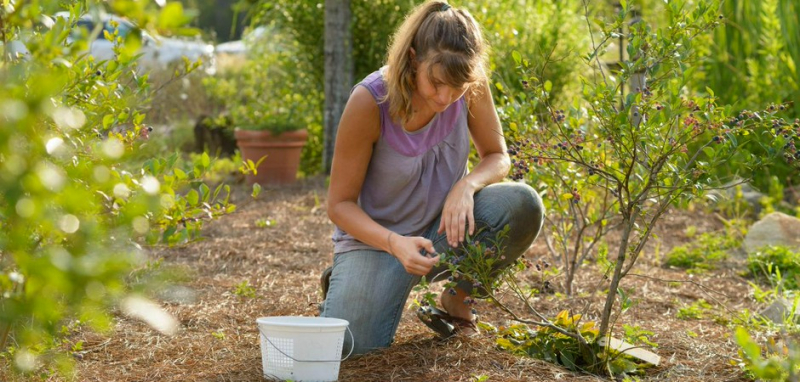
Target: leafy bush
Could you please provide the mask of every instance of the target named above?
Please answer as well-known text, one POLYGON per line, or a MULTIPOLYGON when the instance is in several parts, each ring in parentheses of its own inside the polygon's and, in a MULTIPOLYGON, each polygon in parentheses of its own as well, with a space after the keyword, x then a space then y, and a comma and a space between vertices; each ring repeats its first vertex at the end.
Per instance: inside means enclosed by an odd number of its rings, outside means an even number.
POLYGON ((528 1, 505 1, 487 2, 478 7, 471 7, 474 15, 484 29, 486 38, 492 48, 492 63, 493 78, 500 89, 513 93, 524 91, 522 83, 519 79, 518 66, 510 57, 511 51, 517 51, 523 57, 542 57, 547 59, 532 59, 529 63, 532 70, 543 73, 544 77, 550 79, 552 86, 550 93, 553 99, 559 102, 566 102, 580 94, 581 88, 580 76, 583 68, 580 61, 576 59, 577 52, 590 50, 591 42, 587 24, 583 18, 585 10, 593 15, 601 10, 593 3, 592 9, 586 10, 581 2, 568 2, 553 0, 532 2, 528 1))
MULTIPOLYGON (((274 50, 257 50, 251 53, 241 67, 225 71, 218 76, 204 78, 203 83, 211 98, 223 106, 234 127, 247 130, 265 130, 275 134, 302 129, 314 121, 313 114, 319 107, 318 101, 321 97, 317 89, 301 86, 307 79, 303 72, 292 68, 297 65, 295 51, 289 44, 278 44, 274 50)), ((279 38, 279 35, 263 37, 272 39, 279 38)))
POLYGON ((800 284, 800 254, 792 249, 784 246, 768 246, 762 248, 748 256, 747 264, 750 275, 758 279, 769 282, 771 284, 780 286, 785 289, 797 289, 800 284))
POLYGON ((728 251, 738 248, 741 244, 741 240, 724 233, 703 233, 693 241, 691 243, 673 248, 666 256, 665 265, 692 270, 701 271, 715 269, 718 264, 728 258, 728 251))
POLYGON ((766 346, 762 348, 743 327, 737 327, 734 334, 734 338, 740 349, 739 353, 742 361, 739 365, 750 373, 752 378, 765 381, 796 381, 800 376, 800 349, 796 341, 788 338, 783 341, 777 341, 773 338, 769 339, 766 346))
MULTIPOLYGON (((800 99, 800 87, 798 67, 800 63, 800 30, 797 23, 797 15, 800 11, 797 2, 784 0, 732 0, 723 2, 720 12, 724 17, 721 21, 722 25, 710 34, 699 37, 702 57, 691 85, 697 89, 727 89, 718 95, 721 102, 735 105, 741 109, 756 109, 765 103, 777 104, 800 99)), ((776 176, 785 184, 797 184, 800 178, 793 167, 778 161, 760 171, 749 174, 753 179, 753 185, 762 190, 767 190, 770 176, 776 176)), ((756 155, 766 155, 770 144, 759 136, 755 141, 742 147, 756 155)), ((800 103, 786 105, 788 118, 800 118, 800 103)), ((727 167, 714 170, 721 173, 728 172, 727 167)))
POLYGON ((686 95, 684 91, 688 81, 686 61, 692 58, 695 37, 714 27, 718 19, 715 1, 697 2, 690 9, 688 4, 678 1, 667 4, 670 29, 654 31, 644 22, 632 25, 628 37, 629 60, 620 63, 622 70, 612 74, 595 65, 597 55, 625 21, 629 5, 612 21, 602 26, 595 49, 584 57, 588 72, 599 71, 597 78, 584 77, 583 99, 577 99, 564 110, 552 105, 552 83, 540 72, 532 71, 528 60, 513 56, 525 72, 524 80, 530 88, 526 93, 509 95, 504 116, 512 129, 510 151, 514 157, 514 178, 529 180, 535 188, 544 189, 551 217, 547 226, 564 241, 556 248, 568 273, 573 272, 585 252, 583 246, 592 247, 615 223, 623 231, 600 328, 606 330, 619 280, 633 267, 656 222, 670 206, 703 196, 705 192, 724 183, 712 170, 723 165, 732 168, 756 168, 778 157, 778 153, 794 156, 797 134, 781 135, 774 126, 786 124, 775 115, 780 109, 772 104, 757 112, 736 112, 729 106, 719 106, 713 93, 697 96, 686 95), (741 152, 740 146, 755 135, 769 137, 773 149, 771 157, 757 157, 741 152), (546 115, 536 115, 534 111, 543 105, 550 112, 546 115), (617 97, 626 85, 631 90, 622 101, 617 97))
MULTIPOLYGON (((718 1, 671 1, 664 6, 665 24, 656 30, 644 21, 626 27, 632 5, 623 1, 619 12, 611 19, 597 22, 599 31, 592 31, 592 51, 578 53, 584 73, 581 96, 559 107, 553 94, 554 84, 544 71, 552 57, 524 57, 520 52, 512 52, 511 58, 521 73, 522 92, 505 91, 500 87, 501 119, 508 128, 509 152, 512 156, 512 179, 526 181, 541 192, 548 211, 545 238, 549 248, 564 270, 566 288, 568 292, 575 273, 588 254, 603 248, 602 238, 613 228, 622 233, 615 257, 603 256, 610 264, 603 276, 608 280, 606 299, 596 328, 599 337, 609 335, 611 325, 632 305, 627 291, 620 287, 620 281, 635 265, 657 222, 670 206, 680 206, 704 197, 706 192, 723 186, 729 180, 712 171, 718 167, 757 169, 772 161, 793 158, 796 154, 797 133, 786 130, 787 123, 778 116, 786 104, 768 104, 756 112, 735 110, 732 106, 719 104, 711 88, 701 95, 689 92, 690 64, 696 57, 696 38, 709 32, 719 23, 718 1), (619 70, 610 71, 598 58, 616 40, 624 29, 628 56, 619 65, 619 70), (740 149, 757 135, 771 146, 768 156, 756 156, 740 149), (613 309, 618 297, 620 309, 613 309)), ((530 300, 537 294, 532 288, 524 286, 509 272, 501 275, 512 295, 520 298, 530 319, 520 315, 493 295, 493 280, 478 280, 487 287, 491 301, 518 322, 552 330, 546 340, 556 341, 552 333, 563 335, 578 344, 579 354, 587 355, 595 344, 582 336, 579 329, 559 326, 537 311, 530 300)), ((596 363, 605 372, 615 358, 606 357, 596 363)), ((486 249, 467 242, 465 250, 485 253, 486 249)), ((459 268, 462 275, 483 274, 477 265, 475 271, 459 268)), ((568 363, 574 359, 550 356, 556 362, 568 363)), ((516 270, 530 265, 523 260, 516 270)), ((636 368, 620 365, 622 371, 636 368)))
POLYGON ((499 348, 515 354, 529 356, 561 365, 570 370, 579 372, 590 371, 597 373, 608 373, 618 378, 642 373, 647 365, 630 357, 598 344, 599 332, 596 322, 590 321, 583 321, 580 314, 571 315, 567 310, 558 313, 551 322, 558 328, 562 328, 570 333, 576 333, 590 345, 584 345, 574 337, 565 334, 549 326, 540 327, 535 330, 530 329, 527 325, 517 324, 506 327, 501 327, 497 332, 498 337, 496 341, 499 348))
POLYGON ((211 111, 221 108, 216 101, 211 98, 204 88, 203 83, 204 79, 210 77, 207 73, 198 70, 186 75, 175 76, 175 73, 163 71, 152 72, 149 76, 150 86, 153 90, 151 102, 146 106, 147 122, 153 125, 172 125, 189 122, 193 122, 206 115, 211 111))
MULTIPOLYGON (((6 352, 16 369, 26 372, 53 365, 68 371, 70 358, 54 349, 64 326, 71 327, 75 320, 99 331, 110 327, 109 308, 118 307, 141 318, 167 333, 174 329, 171 323, 151 321, 158 306, 135 295, 125 282, 133 269, 146 266, 147 245, 174 245, 196 239, 204 221, 235 210, 227 201, 230 190, 222 184, 213 190, 201 182, 212 161, 205 154, 188 163, 177 154, 137 159, 136 152, 147 142, 148 132, 144 110, 153 95, 147 75, 138 75, 135 58, 140 42, 133 32, 124 42, 115 31, 105 37, 116 42, 116 60, 100 63, 81 53, 88 45, 85 40, 65 41, 76 18, 104 6, 97 2, 65 2, 45 1, 7 3, 0 10, 0 42, 4 48, 13 40, 24 41, 30 53, 24 56, 0 58, 0 237, 0 351, 6 352), (69 19, 57 18, 45 29, 38 21, 64 8, 70 12, 69 19)), ((186 19, 179 8, 125 0, 110 3, 111 10, 130 17, 140 25, 157 25, 162 29, 179 28, 186 19)), ((179 71, 184 74, 199 68, 199 63, 187 62, 179 71)))

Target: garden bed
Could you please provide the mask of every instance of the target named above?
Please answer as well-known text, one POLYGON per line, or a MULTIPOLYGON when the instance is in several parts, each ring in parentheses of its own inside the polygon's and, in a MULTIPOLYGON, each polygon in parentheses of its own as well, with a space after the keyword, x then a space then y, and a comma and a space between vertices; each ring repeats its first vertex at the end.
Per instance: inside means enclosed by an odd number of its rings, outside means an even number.
MULTIPOLYGON (((83 340, 81 349, 75 352, 77 381, 261 381, 261 360, 255 318, 263 316, 316 315, 321 296, 318 282, 320 273, 331 262, 331 224, 326 213, 324 179, 310 179, 283 188, 266 190, 258 200, 251 201, 243 186, 235 186, 238 212, 208 224, 204 230, 205 240, 180 247, 150 251, 153 259, 163 258, 162 269, 182 269, 182 288, 171 290, 182 297, 163 302, 166 309, 179 320, 181 328, 174 337, 162 336, 143 323, 118 314, 113 332, 104 334, 81 330, 69 337, 71 345, 83 340)), ((665 269, 660 265, 670 248, 688 242, 683 231, 693 225, 699 233, 720 229, 721 222, 700 212, 672 211, 661 220, 657 235, 631 273, 640 274, 623 279, 622 287, 631 290, 632 308, 616 323, 617 333, 624 323, 655 333, 649 339, 659 345, 654 351, 662 357, 661 365, 648 371, 642 380, 699 381, 725 381, 748 380, 738 366, 731 365, 731 359, 738 359, 737 349, 723 321, 746 309, 758 311, 746 279, 739 276, 739 268, 730 262, 720 269, 692 276, 680 269, 665 269), (677 312, 703 299, 714 307, 710 310, 697 309, 700 319, 678 319, 677 312)), ((545 361, 521 358, 496 349, 491 335, 473 339, 439 340, 414 316, 410 298, 392 348, 343 362, 340 374, 341 381, 581 381, 602 380, 593 376, 574 373, 545 361)), ((538 310, 552 316, 564 309, 586 313, 586 319, 596 317, 604 302, 606 285, 595 266, 588 263, 578 274, 575 297, 568 298, 555 293, 535 300, 538 310)), ((479 305, 480 319, 498 326, 509 324, 497 309, 483 303, 479 305)), ((541 237, 526 255, 534 260, 547 254, 541 237)), ((538 275, 530 273, 521 277, 535 279, 538 275)))

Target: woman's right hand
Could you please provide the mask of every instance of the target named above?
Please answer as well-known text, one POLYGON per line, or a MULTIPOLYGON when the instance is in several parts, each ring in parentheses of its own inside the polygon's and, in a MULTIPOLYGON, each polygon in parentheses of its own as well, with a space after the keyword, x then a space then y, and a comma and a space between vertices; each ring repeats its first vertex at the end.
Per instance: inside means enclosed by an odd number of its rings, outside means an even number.
POLYGON ((431 240, 421 237, 406 237, 393 233, 388 236, 388 241, 392 251, 391 254, 397 258, 409 274, 419 276, 423 276, 429 273, 439 260, 439 256, 428 257, 436 253, 431 240), (422 255, 420 251, 424 249, 429 255, 422 255))

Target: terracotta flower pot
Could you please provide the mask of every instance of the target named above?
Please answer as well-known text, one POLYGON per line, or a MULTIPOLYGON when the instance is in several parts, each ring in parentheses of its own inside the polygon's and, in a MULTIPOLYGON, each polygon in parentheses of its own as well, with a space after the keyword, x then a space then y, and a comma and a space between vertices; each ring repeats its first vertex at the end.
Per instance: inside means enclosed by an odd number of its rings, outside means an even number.
POLYGON ((250 159, 256 164, 262 157, 266 156, 257 169, 257 174, 246 174, 247 185, 258 183, 262 185, 279 185, 290 184, 296 181, 296 176, 299 166, 302 149, 309 137, 306 129, 286 132, 276 135, 267 131, 245 130, 237 128, 234 133, 235 138, 244 160, 250 159))

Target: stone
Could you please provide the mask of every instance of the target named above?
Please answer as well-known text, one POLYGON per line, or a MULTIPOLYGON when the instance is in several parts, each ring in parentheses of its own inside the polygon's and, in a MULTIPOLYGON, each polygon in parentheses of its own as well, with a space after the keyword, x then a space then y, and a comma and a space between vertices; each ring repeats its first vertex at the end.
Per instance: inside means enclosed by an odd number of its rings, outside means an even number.
POLYGON ((784 298, 777 298, 773 303, 759 313, 766 318, 777 324, 784 324, 785 320, 791 313, 792 303, 784 298))
POLYGON ((661 357, 654 353, 644 349, 643 348, 612 337, 603 337, 598 340, 598 344, 603 347, 607 346, 619 352, 633 357, 656 366, 660 364, 661 357))
POLYGON ((773 212, 763 218, 754 224, 749 228, 743 244, 747 253, 751 253, 756 252, 759 248, 770 245, 775 246, 785 246, 800 251, 800 219, 785 214, 780 212, 773 212))

